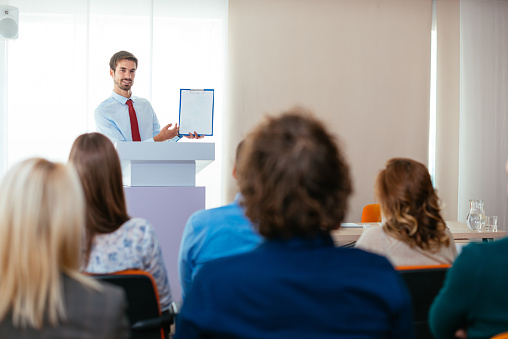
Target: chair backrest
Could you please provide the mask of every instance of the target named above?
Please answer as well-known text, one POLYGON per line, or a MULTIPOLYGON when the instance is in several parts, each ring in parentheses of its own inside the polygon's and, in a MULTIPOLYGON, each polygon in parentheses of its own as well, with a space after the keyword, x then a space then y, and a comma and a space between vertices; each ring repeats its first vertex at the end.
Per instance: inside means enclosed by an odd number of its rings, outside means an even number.
POLYGON ((508 332, 505 332, 498 334, 490 338, 491 339, 508 339, 508 332))
POLYGON ((443 285, 447 270, 449 269, 450 265, 435 265, 431 266, 405 266, 396 268, 404 280, 408 288, 412 300, 413 308, 413 322, 417 339, 434 338, 431 333, 428 323, 428 315, 431 304, 443 285))
POLYGON ((131 328, 131 339, 165 339, 164 329, 159 326, 145 326, 145 323, 149 322, 159 321, 161 315, 158 292, 154 279, 148 272, 137 270, 128 270, 106 274, 93 274, 92 276, 98 280, 105 281, 123 288, 126 294, 128 304, 127 313, 131 328))
POLYGON ((369 204, 364 207, 362 213, 362 217, 361 221, 364 222, 381 222, 381 212, 380 205, 378 204, 369 204))

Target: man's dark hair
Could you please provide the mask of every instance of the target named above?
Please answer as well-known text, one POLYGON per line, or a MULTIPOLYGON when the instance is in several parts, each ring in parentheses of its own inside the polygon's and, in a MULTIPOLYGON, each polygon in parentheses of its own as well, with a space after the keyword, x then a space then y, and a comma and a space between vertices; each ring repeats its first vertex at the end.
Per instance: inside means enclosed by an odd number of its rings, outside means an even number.
POLYGON ((117 65, 120 60, 130 60, 135 62, 136 66, 137 69, 138 65, 138 60, 132 53, 125 51, 120 51, 116 53, 111 57, 109 65, 110 65, 110 69, 114 71, 115 73, 117 65))
POLYGON ((293 109, 277 117, 271 117, 259 126, 246 138, 238 168, 238 184, 243 197, 247 216, 258 228, 260 234, 267 238, 290 238, 294 236, 315 236, 328 233, 332 230, 338 228, 346 213, 348 198, 352 190, 348 166, 334 138, 327 130, 321 122, 311 116, 310 112, 300 109, 293 109))

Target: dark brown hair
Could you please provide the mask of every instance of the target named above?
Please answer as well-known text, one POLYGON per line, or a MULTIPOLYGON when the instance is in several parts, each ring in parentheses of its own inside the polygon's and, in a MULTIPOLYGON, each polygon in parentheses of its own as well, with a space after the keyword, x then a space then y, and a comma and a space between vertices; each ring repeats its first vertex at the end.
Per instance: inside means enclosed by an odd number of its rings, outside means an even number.
POLYGON ((122 175, 119 157, 111 141, 105 136, 99 133, 91 133, 78 136, 73 145, 69 157, 69 162, 73 164, 77 171, 82 184, 86 202, 86 232, 85 265, 88 263, 93 239, 96 234, 110 233, 116 230, 125 222, 130 219, 127 212, 122 182, 122 175))
POLYGON ((414 160, 402 158, 397 158, 387 161, 385 169, 380 172, 376 180, 375 189, 385 220, 383 229, 388 234, 407 243, 412 247, 417 246, 424 250, 437 251, 443 246, 448 246, 450 242, 449 236, 445 233, 446 225, 440 213, 439 199, 433 187, 428 170, 424 165, 414 160))
POLYGON ((109 63, 110 68, 114 73, 116 70, 117 65, 120 60, 130 60, 135 62, 136 68, 138 67, 138 60, 132 53, 125 51, 119 51, 112 56, 109 63))
POLYGON ((346 213, 348 196, 352 192, 348 167, 333 138, 319 121, 311 117, 310 112, 297 108, 289 111, 278 117, 271 117, 261 124, 246 138, 238 168, 238 181, 240 190, 243 196, 247 216, 258 227, 260 234, 267 238, 289 238, 295 236, 314 236, 322 234, 328 234, 330 230, 338 228, 346 213))

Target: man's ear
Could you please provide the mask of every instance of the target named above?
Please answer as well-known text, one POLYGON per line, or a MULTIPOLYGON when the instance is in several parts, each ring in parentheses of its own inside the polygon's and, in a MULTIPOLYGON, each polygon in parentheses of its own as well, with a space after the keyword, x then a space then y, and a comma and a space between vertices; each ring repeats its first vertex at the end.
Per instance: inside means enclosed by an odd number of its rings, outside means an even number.
POLYGON ((110 76, 113 77, 114 77, 114 72, 111 68, 110 70, 110 76))
POLYGON ((235 180, 237 179, 236 166, 236 164, 235 164, 232 171, 232 174, 235 180))

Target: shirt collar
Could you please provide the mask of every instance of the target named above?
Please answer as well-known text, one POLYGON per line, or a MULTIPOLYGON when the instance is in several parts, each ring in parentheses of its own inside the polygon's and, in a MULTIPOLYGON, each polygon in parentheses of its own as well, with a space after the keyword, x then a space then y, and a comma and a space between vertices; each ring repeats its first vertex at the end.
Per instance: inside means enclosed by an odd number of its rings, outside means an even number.
POLYGON ((236 204, 241 205, 241 203, 243 200, 243 195, 242 197, 241 193, 237 193, 235 196, 234 201, 236 204))
POLYGON ((132 94, 130 98, 123 97, 125 96, 120 95, 113 91, 112 93, 112 97, 122 104, 122 105, 126 105, 126 103, 129 99, 135 102, 134 97, 133 98, 132 94))

